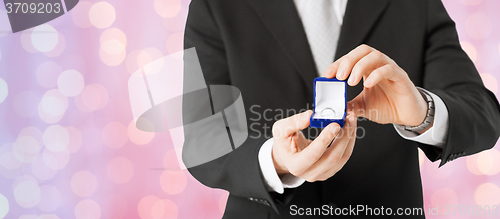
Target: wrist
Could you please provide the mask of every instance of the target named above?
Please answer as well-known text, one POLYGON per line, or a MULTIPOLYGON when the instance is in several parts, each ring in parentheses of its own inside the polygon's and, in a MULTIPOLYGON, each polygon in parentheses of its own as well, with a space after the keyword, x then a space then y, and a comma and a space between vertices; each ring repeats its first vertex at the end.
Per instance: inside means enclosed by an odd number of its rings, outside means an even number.
POLYGON ((271 156, 273 161, 274 167, 278 175, 278 176, 282 177, 281 176, 289 173, 289 172, 285 166, 281 164, 283 163, 280 161, 278 156, 275 156, 275 148, 273 144, 273 147, 271 151, 271 156))
POLYGON ((417 87, 417 89, 421 95, 426 109, 421 123, 416 125, 409 126, 405 125, 396 125, 405 130, 414 132, 418 134, 421 134, 428 130, 433 126, 435 110, 434 101, 431 95, 428 94, 424 89, 417 87))

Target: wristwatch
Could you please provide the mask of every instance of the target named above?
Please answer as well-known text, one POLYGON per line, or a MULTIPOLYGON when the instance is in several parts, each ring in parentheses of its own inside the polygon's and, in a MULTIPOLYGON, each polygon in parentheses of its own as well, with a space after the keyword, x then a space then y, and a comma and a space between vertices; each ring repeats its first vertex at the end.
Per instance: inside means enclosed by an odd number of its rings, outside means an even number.
POLYGON ((419 92, 427 103, 428 107, 427 114, 423 122, 420 124, 416 126, 412 126, 400 125, 396 124, 397 127, 405 130, 414 132, 418 134, 418 133, 427 129, 432 125, 434 119, 435 111, 435 105, 432 96, 431 96, 423 89, 419 87, 416 87, 419 92))

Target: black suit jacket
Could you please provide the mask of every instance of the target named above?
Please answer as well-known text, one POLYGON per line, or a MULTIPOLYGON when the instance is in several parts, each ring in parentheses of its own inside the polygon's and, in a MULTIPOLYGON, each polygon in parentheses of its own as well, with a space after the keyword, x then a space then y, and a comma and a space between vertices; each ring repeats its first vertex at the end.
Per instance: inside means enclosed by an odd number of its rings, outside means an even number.
MULTIPOLYGON (((394 209, 423 207, 422 189, 419 169, 417 148, 421 148, 432 162, 441 159, 441 165, 462 156, 469 155, 492 147, 498 139, 500 128, 500 108, 494 95, 484 87, 477 71, 470 59, 460 47, 455 25, 439 0, 349 0, 347 6, 336 53, 336 59, 363 43, 378 49, 393 59, 407 72, 413 83, 438 95, 445 103, 449 112, 449 127, 447 141, 441 154, 437 154, 432 146, 406 140, 399 136, 392 125, 383 125, 364 120, 358 122, 358 135, 363 136, 357 140, 351 158, 340 172, 324 182, 306 183, 295 189, 286 189, 282 195, 266 191, 258 160, 258 153, 261 146, 271 135, 271 127, 276 120, 312 107, 313 95, 313 79, 318 75, 303 27, 292 0, 193 0, 190 6, 185 33, 185 48, 196 47, 206 84, 218 84, 233 85, 240 89, 245 106, 250 133, 245 143, 231 153, 210 162, 189 169, 190 173, 202 183, 210 187, 226 189, 230 194, 224 215, 225 218, 290 218, 290 206, 319 208, 325 205, 342 208, 363 205, 373 208, 381 207, 394 209)), ((362 85, 347 88, 348 99, 352 99, 362 91, 362 85)), ((304 131, 307 136, 314 137, 318 130, 310 129, 304 131)))

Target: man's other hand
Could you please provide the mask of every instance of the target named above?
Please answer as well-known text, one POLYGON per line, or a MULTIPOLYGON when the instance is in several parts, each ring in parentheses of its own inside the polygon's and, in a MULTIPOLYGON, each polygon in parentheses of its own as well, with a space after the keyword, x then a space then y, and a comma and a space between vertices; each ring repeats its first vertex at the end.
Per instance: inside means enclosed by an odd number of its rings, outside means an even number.
POLYGON ((340 80, 344 80, 348 79, 347 83, 351 86, 356 86, 363 77, 364 90, 355 98, 348 103, 348 110, 353 111, 359 116, 364 117, 372 121, 383 124, 390 123, 411 126, 415 126, 421 124, 424 120, 427 113, 427 104, 410 79, 405 71, 398 66, 393 60, 381 52, 366 45, 361 45, 336 61, 325 70, 324 76, 328 78, 336 78, 340 80))
POLYGON ((309 121, 312 111, 308 111, 277 121, 273 126, 273 133, 274 143, 272 151, 272 156, 277 173, 281 175, 290 173, 295 176, 300 177, 310 182, 319 181, 323 181, 334 175, 346 164, 352 153, 356 138, 357 118, 353 112, 349 113, 346 119, 346 125, 342 130, 337 123, 332 123, 325 127, 317 138, 313 141, 306 139, 301 131, 309 126, 309 121))

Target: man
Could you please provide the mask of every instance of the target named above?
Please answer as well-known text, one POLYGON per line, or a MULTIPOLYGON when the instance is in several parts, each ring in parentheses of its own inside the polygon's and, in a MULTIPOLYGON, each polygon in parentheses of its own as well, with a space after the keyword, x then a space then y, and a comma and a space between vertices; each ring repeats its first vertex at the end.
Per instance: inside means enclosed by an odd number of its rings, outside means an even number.
MULTIPOLYGON (((316 217, 336 215, 347 217, 364 217, 374 215, 391 218, 398 216, 424 218, 423 212, 413 211, 405 214, 404 210, 421 209, 423 205, 417 148, 422 149, 431 161, 441 160, 441 165, 462 156, 466 156, 493 147, 500 133, 500 108, 494 95, 485 88, 473 64, 460 47, 454 23, 439 0, 309 0, 192 0, 185 32, 185 48, 196 48, 207 85, 231 85, 240 89, 244 101, 250 133, 245 143, 232 152, 217 159, 188 169, 192 175, 205 185, 230 191, 224 218, 263 218, 316 217), (308 129, 311 111, 306 111, 313 103, 313 79, 319 76, 347 80, 349 85, 347 92, 349 114, 343 129, 332 123, 323 130, 308 129)), ((190 136, 187 130, 186 142, 190 136)))

